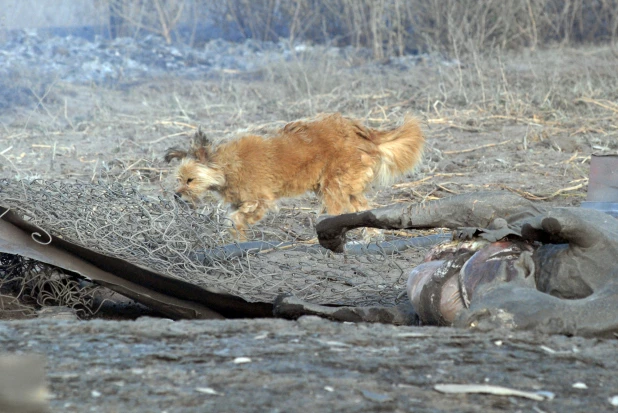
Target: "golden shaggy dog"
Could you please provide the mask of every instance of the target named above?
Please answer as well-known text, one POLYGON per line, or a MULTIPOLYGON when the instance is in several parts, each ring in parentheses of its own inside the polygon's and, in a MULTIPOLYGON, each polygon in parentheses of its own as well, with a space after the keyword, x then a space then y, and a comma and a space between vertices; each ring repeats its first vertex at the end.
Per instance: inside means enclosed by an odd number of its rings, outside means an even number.
POLYGON ((338 114, 322 115, 313 121, 297 121, 288 124, 271 137, 250 135, 214 146, 201 131, 196 132, 189 151, 172 148, 168 149, 164 158, 168 162, 175 158, 182 159, 176 173, 179 184, 175 195, 194 204, 208 191, 215 191, 232 207, 230 218, 242 238, 247 225, 258 222, 279 198, 297 196, 309 191, 314 192, 321 200, 328 214, 339 214, 367 209, 368 205, 364 193, 372 182, 388 184, 397 176, 412 170, 420 160, 424 143, 424 138, 417 120, 407 119, 399 128, 383 131, 366 127, 357 121, 346 118, 338 114))

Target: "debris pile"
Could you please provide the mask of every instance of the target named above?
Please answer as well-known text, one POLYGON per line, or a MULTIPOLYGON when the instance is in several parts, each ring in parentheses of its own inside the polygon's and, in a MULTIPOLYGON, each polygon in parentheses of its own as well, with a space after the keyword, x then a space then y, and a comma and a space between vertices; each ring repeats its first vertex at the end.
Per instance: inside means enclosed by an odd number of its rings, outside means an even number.
MULTIPOLYGON (((92 41, 73 36, 62 37, 41 35, 34 29, 9 32, 6 40, 0 47, 0 76, 4 78, 17 76, 21 73, 29 73, 42 79, 59 80, 74 83, 94 83, 112 85, 163 76, 171 76, 183 78, 199 78, 218 73, 248 73, 255 72, 275 62, 309 58, 354 60, 355 66, 361 63, 369 65, 380 64, 373 61, 369 50, 346 47, 314 46, 306 44, 296 44, 283 40, 276 43, 249 39, 239 43, 216 39, 199 48, 180 43, 168 45, 161 36, 149 35, 139 38, 123 37, 110 40, 99 36, 92 41)), ((395 64, 402 71, 428 57, 415 55, 392 58, 388 63, 395 64)))

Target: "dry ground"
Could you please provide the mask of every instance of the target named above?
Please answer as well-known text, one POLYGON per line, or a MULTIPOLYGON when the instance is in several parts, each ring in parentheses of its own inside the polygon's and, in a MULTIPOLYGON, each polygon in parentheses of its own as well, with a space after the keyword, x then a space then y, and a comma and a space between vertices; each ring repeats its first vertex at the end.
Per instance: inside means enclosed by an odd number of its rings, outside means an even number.
POLYGON ((618 77, 615 70, 617 59, 610 49, 588 49, 559 49, 456 64, 429 58, 412 67, 399 66, 396 61, 378 63, 349 61, 338 58, 319 58, 319 48, 294 60, 270 65, 253 73, 220 73, 202 81, 173 78, 147 79, 140 83, 106 88, 94 85, 78 85, 30 80, 30 105, 13 107, 0 113, 2 176, 29 178, 94 180, 98 179, 137 180, 144 193, 168 196, 174 182, 160 156, 168 146, 185 144, 197 124, 216 140, 229 139, 246 132, 266 132, 289 121, 318 113, 338 111, 363 119, 374 126, 393 126, 408 112, 420 117, 426 127, 427 145, 425 161, 420 171, 392 188, 374 192, 376 205, 399 201, 419 201, 458 192, 505 188, 563 205, 578 205, 585 194, 590 153, 608 153, 617 149, 618 77))
MULTIPOLYGON (((250 73, 222 72, 197 81, 178 78, 151 79, 107 88, 25 78, 23 104, 0 112, 0 173, 4 177, 91 181, 109 179, 134 182, 144 194, 169 197, 174 182, 161 157, 167 147, 183 143, 198 124, 214 139, 227 139, 247 131, 263 132, 295 119, 337 110, 381 127, 396 124, 409 112, 422 119, 427 137, 426 159, 420 170, 392 187, 371 192, 374 206, 398 202, 418 202, 458 193, 488 189, 515 191, 529 198, 558 205, 578 206, 585 198, 590 154, 615 152, 618 147, 618 60, 609 48, 555 49, 464 60, 459 66, 430 57, 409 68, 395 60, 376 63, 320 55, 319 49, 250 73)), ((606 399, 618 393, 612 357, 617 346, 614 342, 516 334, 512 336, 427 329, 401 329, 367 326, 338 326, 311 320, 310 327, 284 321, 190 322, 150 321, 150 325, 112 322, 12 322, 3 326, 0 337, 6 350, 40 352, 46 355, 55 411, 205 411, 256 411, 501 411, 598 411, 612 408, 606 399), (543 402, 496 396, 442 396, 431 389, 438 382, 481 383, 488 378, 490 383, 555 392, 556 400, 543 402), (228 362, 238 355, 259 359, 246 369, 228 362), (263 330, 277 340, 254 343, 263 330), (587 382, 588 390, 575 390, 570 386, 577 381, 587 382), (195 388, 213 388, 221 395, 208 395, 195 388)), ((314 197, 284 201, 282 209, 260 224, 265 229, 290 223, 290 211, 302 211, 308 218, 295 220, 295 231, 311 238, 314 197)))

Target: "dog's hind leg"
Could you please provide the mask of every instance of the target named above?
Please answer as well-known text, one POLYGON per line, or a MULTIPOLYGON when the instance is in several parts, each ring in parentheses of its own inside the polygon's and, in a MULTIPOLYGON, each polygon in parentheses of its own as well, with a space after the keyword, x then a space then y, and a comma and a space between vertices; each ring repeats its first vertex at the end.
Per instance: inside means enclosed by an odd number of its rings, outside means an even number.
POLYGON ((321 193, 322 201, 327 213, 330 215, 337 215, 348 212, 355 212, 354 208, 351 203, 351 197, 346 193, 339 188, 326 187, 321 193))
MULTIPOLYGON (((363 194, 350 195, 350 203, 352 206, 352 212, 360 212, 369 209, 367 200, 363 194)), ((384 239, 383 230, 375 228, 366 228, 366 227, 362 229, 362 235, 364 242, 369 243, 373 241, 380 241, 384 239)))
POLYGON ((356 212, 363 211, 369 209, 368 206, 368 202, 364 195, 361 193, 354 195, 350 195, 350 203, 352 207, 352 212, 356 212))

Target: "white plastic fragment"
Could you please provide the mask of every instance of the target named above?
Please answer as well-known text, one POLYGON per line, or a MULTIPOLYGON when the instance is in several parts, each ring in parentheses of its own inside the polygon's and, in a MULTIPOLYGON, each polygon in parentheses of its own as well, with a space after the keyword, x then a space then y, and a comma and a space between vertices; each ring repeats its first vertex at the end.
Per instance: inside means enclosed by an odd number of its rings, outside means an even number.
POLYGON ((91 392, 91 396, 95 398, 97 398, 101 396, 102 395, 99 391, 95 390, 92 390, 91 392))
POLYGON ((195 389, 198 392, 211 395, 220 395, 220 393, 213 389, 208 387, 199 387, 195 389))
POLYGON ((573 384, 572 387, 578 389, 588 389, 588 387, 585 383, 581 382, 577 382, 573 384))
POLYGON ((497 340, 493 343, 497 346, 502 346, 503 343, 502 340, 497 340))
POLYGON ((512 396, 526 398, 537 401, 541 401, 545 400, 545 397, 537 393, 517 390, 495 385, 477 384, 438 384, 433 387, 436 390, 443 393, 482 393, 503 396, 512 396))
POLYGON ((350 345, 349 344, 337 341, 321 341, 323 344, 334 347, 350 347, 350 345))
POLYGON ((608 399, 609 403, 613 406, 618 407, 618 395, 616 395, 608 399))
POLYGON ((233 361, 233 363, 238 364, 243 364, 252 362, 251 358, 247 357, 236 357, 233 361))
POLYGON ((325 385, 324 390, 330 392, 334 392, 334 388, 330 386, 326 386, 325 385))

